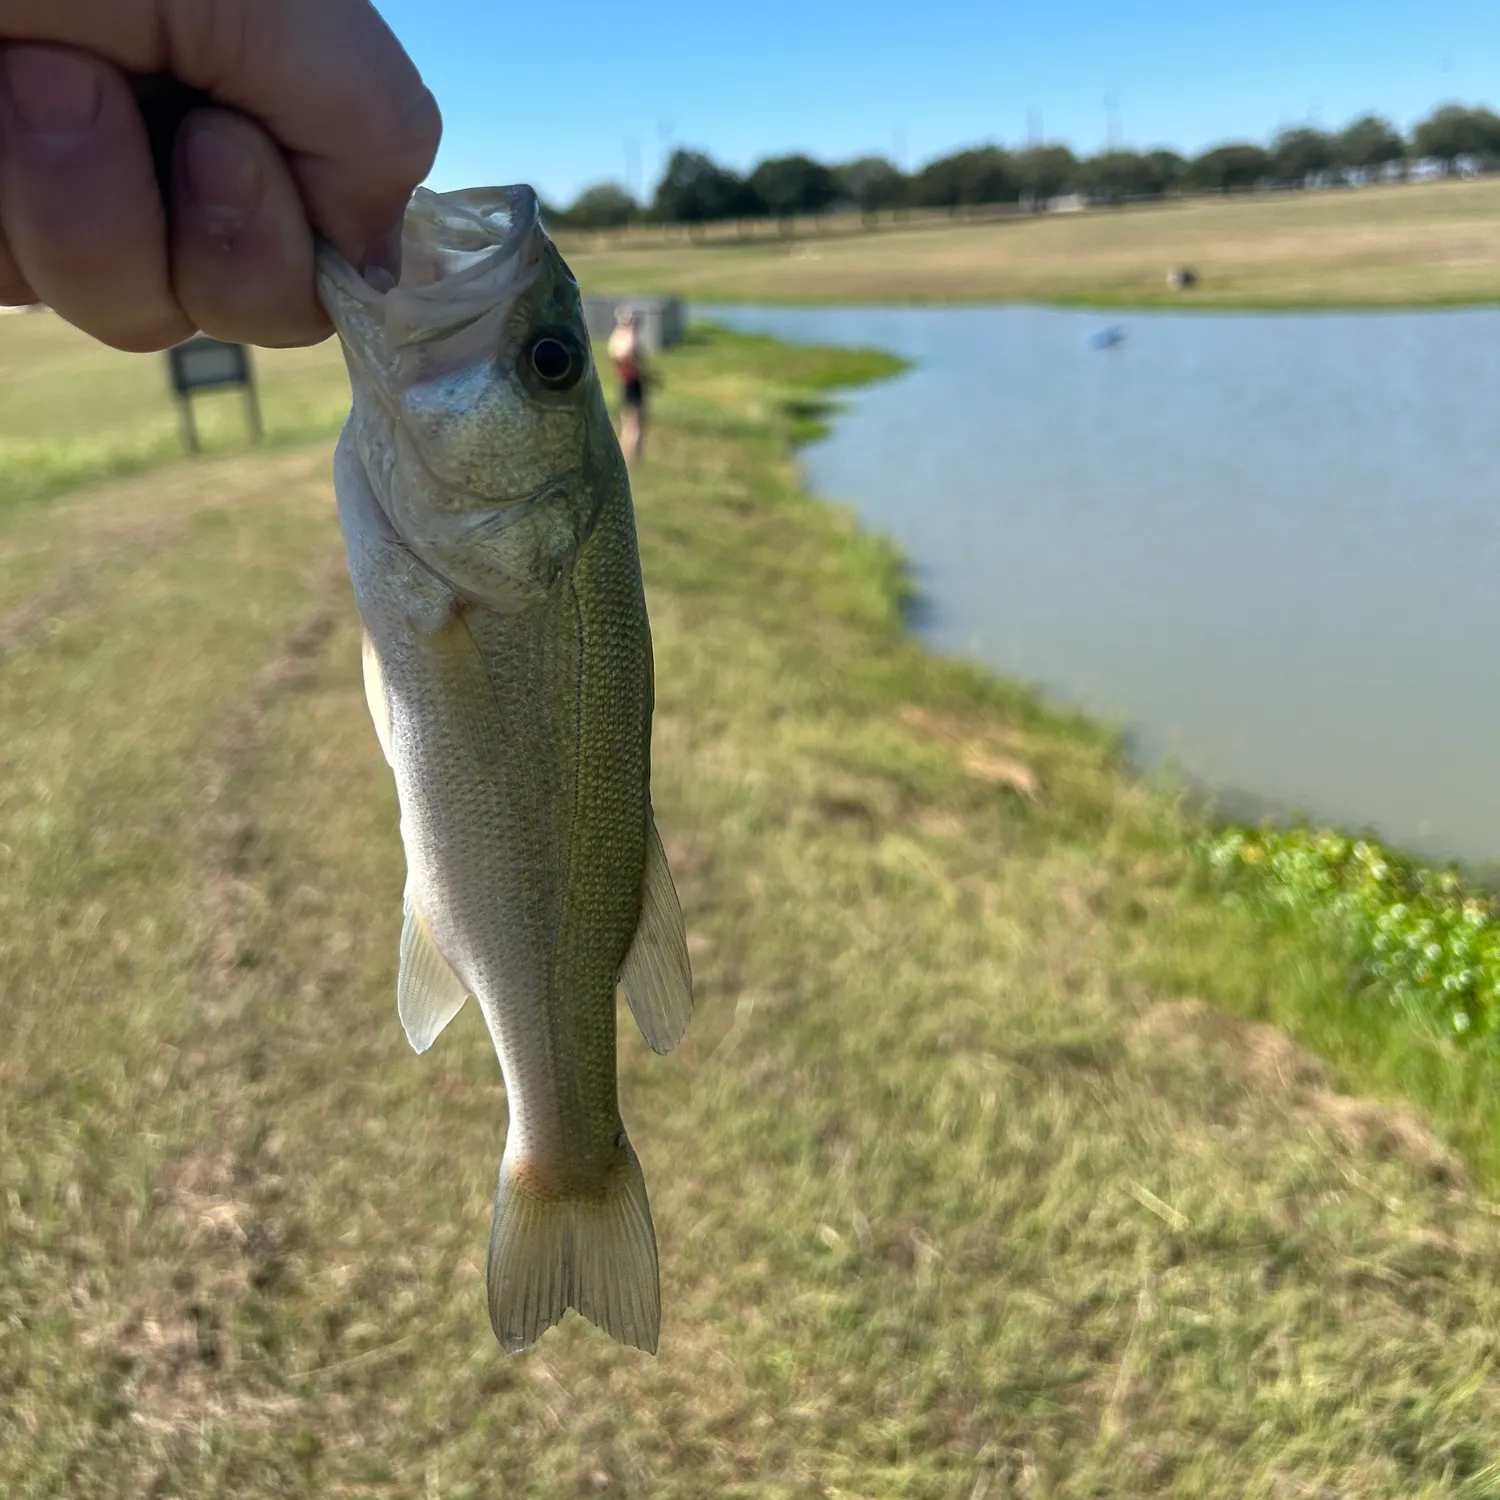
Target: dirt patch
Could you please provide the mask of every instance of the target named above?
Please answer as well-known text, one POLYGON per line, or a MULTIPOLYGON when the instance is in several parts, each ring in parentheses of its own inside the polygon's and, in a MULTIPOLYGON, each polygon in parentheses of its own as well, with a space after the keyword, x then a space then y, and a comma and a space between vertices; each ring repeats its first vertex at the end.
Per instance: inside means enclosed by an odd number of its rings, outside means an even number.
POLYGON ((1130 1040, 1136 1047, 1170 1057, 1211 1047, 1241 1091, 1274 1101, 1278 1110, 1333 1133, 1356 1155, 1404 1162, 1434 1183, 1454 1189, 1464 1186, 1464 1170, 1454 1154, 1436 1138, 1411 1105, 1351 1097, 1333 1089, 1326 1065, 1275 1027, 1226 1015, 1195 999, 1155 1004, 1131 1027, 1130 1040))
MULTIPOLYGON (((326 465, 326 457, 301 455, 276 465, 270 473, 258 468, 249 480, 193 471, 171 483, 138 481, 128 486, 113 485, 100 496, 87 492, 72 502, 56 501, 50 509, 71 540, 65 551, 75 559, 33 596, 0 613, 0 660, 88 606, 90 590, 99 575, 121 560, 138 567, 174 545, 198 515, 233 508, 268 494, 280 494, 295 483, 307 484, 306 470, 326 465)), ((306 487, 316 504, 332 499, 331 485, 306 487)), ((48 551, 60 550, 49 535, 48 551)))
MULTIPOLYGON (((302 1233, 294 1206, 285 1199, 278 1166, 281 1138, 263 1121, 257 1125, 253 1084, 264 1067, 261 1046, 245 1034, 243 1050, 190 1055, 183 1065, 198 1087, 222 1093, 218 1136, 189 1150, 161 1171, 152 1194, 153 1231, 169 1247, 129 1305, 98 1321, 86 1341, 111 1351, 119 1401, 136 1424, 168 1435, 194 1431, 207 1419, 261 1429, 298 1410, 301 1402, 269 1387, 258 1375, 266 1354, 255 1347, 244 1348, 279 1300, 296 1293, 296 1252, 302 1233)), ((250 688, 211 728, 202 747, 204 814, 201 822, 202 902, 209 929, 202 1003, 227 1045, 233 1025, 260 991, 247 975, 275 958, 261 938, 268 898, 262 882, 261 824, 244 803, 244 781, 264 746, 266 720, 279 701, 314 678, 344 602, 338 591, 344 556, 332 549, 312 579, 313 602, 266 660, 250 688)))
POLYGON ((234 807, 234 781, 252 765, 261 747, 263 722, 276 701, 308 680, 316 670, 319 652, 334 630, 339 606, 332 601, 345 567, 341 548, 321 564, 314 583, 316 601, 296 624, 260 672, 250 692, 226 713, 209 735, 205 822, 203 832, 205 875, 203 900, 211 921, 210 972, 219 982, 211 986, 216 992, 231 972, 253 966, 258 958, 246 935, 254 928, 251 913, 264 904, 264 896, 254 878, 260 831, 256 818, 234 807))
POLYGON ((108 1348, 119 1380, 117 1396, 138 1425, 172 1435, 197 1429, 205 1419, 233 1421, 237 1425, 264 1426, 297 1406, 296 1400, 256 1388, 246 1378, 233 1330, 241 1307, 276 1279, 269 1270, 279 1255, 270 1206, 280 1183, 269 1167, 275 1143, 255 1161, 240 1160, 223 1148, 205 1148, 183 1157, 166 1172, 153 1195, 153 1214, 175 1230, 181 1249, 170 1275, 133 1300, 124 1312, 86 1334, 84 1343, 108 1348))

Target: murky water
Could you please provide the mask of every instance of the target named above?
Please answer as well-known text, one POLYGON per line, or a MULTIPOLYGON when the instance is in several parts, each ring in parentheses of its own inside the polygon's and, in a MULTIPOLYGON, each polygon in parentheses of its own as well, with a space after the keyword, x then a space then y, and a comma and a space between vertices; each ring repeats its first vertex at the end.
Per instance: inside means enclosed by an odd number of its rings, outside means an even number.
POLYGON ((857 506, 866 524, 888 531, 913 559, 926 603, 922 632, 938 649, 970 655, 1128 726, 1143 758, 1172 761, 1192 778, 1380 834, 1428 854, 1500 860, 1500 310, 1315 316, 1114 315, 1032 308, 694 309, 696 315, 798 341, 883 346, 916 361, 903 378, 846 394, 850 409, 805 457, 811 486, 857 506), (1124 338, 1105 348, 1098 336, 1114 327, 1124 338))

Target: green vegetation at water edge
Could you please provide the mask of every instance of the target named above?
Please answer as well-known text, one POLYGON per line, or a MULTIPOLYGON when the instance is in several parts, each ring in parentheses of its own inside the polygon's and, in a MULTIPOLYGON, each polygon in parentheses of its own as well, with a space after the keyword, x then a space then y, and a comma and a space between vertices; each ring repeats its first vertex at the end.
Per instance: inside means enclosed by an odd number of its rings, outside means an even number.
POLYGON ((1500 1041, 1500 918, 1493 896, 1468 886, 1457 869, 1438 870, 1409 860, 1368 839, 1351 838, 1328 829, 1273 830, 1231 826, 1200 842, 1200 854, 1238 896, 1252 898, 1305 919, 1330 923, 1348 945, 1355 978, 1366 996, 1397 1006, 1417 1031, 1492 1048, 1500 1041))
MULTIPOLYGON (((934 659, 901 628, 902 564, 893 549, 801 490, 788 443, 831 379, 871 370, 863 359, 704 335, 670 356, 635 492, 657 657, 654 803, 682 896, 696 978, 695 1020, 674 1055, 650 1055, 621 1007, 621 1105, 648 1179, 664 1274, 661 1357, 623 1351, 572 1317, 522 1359, 502 1355, 487 1324, 482 1266, 506 1107, 491 1044, 471 1006, 421 1058, 402 1037, 393 994, 403 876, 394 793, 363 703, 358 635, 333 512, 327 447, 181 462, 34 505, 0 505, 0 898, 0 1493, 20 1497, 199 1496, 851 1497, 1486 1497, 1500 1484, 1500 1220, 1493 1211, 1493 1094, 1433 1091, 1420 1113, 1351 1037, 1347 952, 1320 926, 1225 903, 1171 794, 1127 776, 1110 733, 963 663, 934 659), (1322 1060, 1267 1020, 1320 1040, 1322 1060)), ((99 388, 102 428, 136 394, 99 388)))

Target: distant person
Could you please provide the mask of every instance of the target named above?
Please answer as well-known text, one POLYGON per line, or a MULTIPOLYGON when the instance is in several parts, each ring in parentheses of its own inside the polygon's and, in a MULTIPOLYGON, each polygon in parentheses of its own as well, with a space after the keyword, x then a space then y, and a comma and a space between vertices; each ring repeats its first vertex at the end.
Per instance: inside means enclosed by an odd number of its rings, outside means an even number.
POLYGON ((314 290, 314 242, 320 234, 360 268, 395 272, 406 199, 431 167, 441 130, 437 108, 411 61, 368 0, 0 0, 0 303, 45 303, 94 337, 127 351, 161 350, 201 330, 222 339, 272 346, 314 343, 332 331, 314 290), (151 126, 162 150, 154 162, 151 126))
POLYGON ((621 447, 628 464, 642 455, 645 420, 644 403, 647 378, 644 342, 640 334, 639 314, 623 307, 616 310, 616 326, 609 338, 607 348, 621 384, 621 447))

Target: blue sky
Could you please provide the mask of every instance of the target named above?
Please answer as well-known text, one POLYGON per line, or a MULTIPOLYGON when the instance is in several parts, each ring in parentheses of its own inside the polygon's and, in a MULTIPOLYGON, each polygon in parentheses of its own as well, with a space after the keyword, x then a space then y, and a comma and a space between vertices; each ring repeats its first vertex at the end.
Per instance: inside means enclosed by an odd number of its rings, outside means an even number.
POLYGON ((438 97, 446 120, 445 142, 430 184, 438 189, 528 180, 548 199, 564 204, 589 183, 610 178, 649 192, 671 147, 694 146, 743 171, 763 156, 802 150, 830 162, 871 151, 904 158, 906 167, 978 142, 1023 143, 1037 113, 1043 136, 1091 153, 1107 141, 1106 96, 1114 96, 1123 142, 1193 152, 1225 137, 1263 139, 1281 125, 1311 120, 1332 127, 1369 108, 1390 114, 1403 129, 1443 99, 1500 103, 1500 6, 1475 0, 1272 0, 1226 5, 1220 0, 1041 0, 1025 6, 986 0, 757 0, 750 4, 641 0, 634 4, 502 4, 492 0, 376 0, 438 97))

